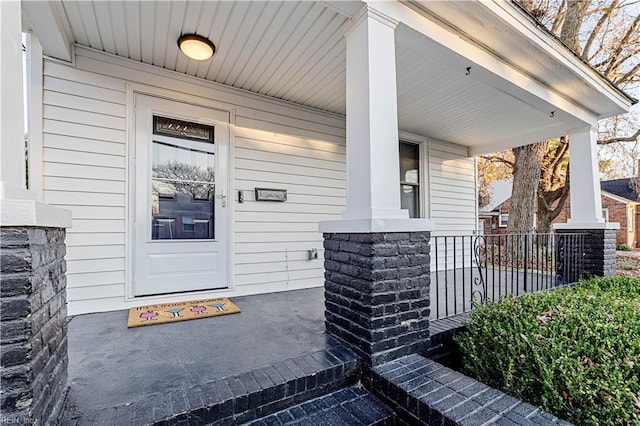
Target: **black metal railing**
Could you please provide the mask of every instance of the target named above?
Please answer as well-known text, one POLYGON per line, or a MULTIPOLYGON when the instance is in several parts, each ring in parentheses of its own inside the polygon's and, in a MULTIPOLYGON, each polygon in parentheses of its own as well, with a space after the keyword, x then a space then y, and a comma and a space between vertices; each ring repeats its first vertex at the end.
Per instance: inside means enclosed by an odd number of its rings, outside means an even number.
POLYGON ((584 255, 584 234, 505 234, 499 235, 447 236, 434 236, 431 241, 431 319, 441 319, 471 311, 476 305, 494 301, 509 294, 519 295, 567 285, 577 282, 581 275, 584 255))

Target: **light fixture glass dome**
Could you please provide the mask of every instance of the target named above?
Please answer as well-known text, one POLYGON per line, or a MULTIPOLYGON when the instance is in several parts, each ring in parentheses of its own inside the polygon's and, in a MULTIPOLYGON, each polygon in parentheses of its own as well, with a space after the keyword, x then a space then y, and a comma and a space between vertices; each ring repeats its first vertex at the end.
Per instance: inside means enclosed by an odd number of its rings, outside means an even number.
POLYGON ((213 43, 205 37, 195 34, 184 34, 178 40, 178 46, 183 53, 190 58, 196 60, 205 60, 211 58, 215 51, 215 47, 213 43))

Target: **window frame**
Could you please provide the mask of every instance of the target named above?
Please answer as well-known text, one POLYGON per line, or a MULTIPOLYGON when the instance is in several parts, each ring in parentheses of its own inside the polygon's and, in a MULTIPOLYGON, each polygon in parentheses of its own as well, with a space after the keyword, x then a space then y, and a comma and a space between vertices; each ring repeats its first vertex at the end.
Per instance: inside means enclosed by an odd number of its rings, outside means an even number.
MULTIPOLYGON (((418 183, 410 182, 399 180, 400 192, 403 186, 412 186, 418 197, 417 209, 418 210, 416 218, 421 218, 425 217, 426 206, 425 203, 424 187, 425 182, 424 163, 424 144, 427 140, 402 132, 401 132, 398 144, 398 151, 399 153, 401 144, 413 145, 417 147, 418 175, 418 183)), ((400 161, 399 156, 398 159, 400 161)))
POLYGON ((498 227, 501 228, 506 228, 508 225, 508 221, 509 213, 500 213, 498 217, 498 227), (504 223, 503 225, 503 221, 504 219, 504 223))

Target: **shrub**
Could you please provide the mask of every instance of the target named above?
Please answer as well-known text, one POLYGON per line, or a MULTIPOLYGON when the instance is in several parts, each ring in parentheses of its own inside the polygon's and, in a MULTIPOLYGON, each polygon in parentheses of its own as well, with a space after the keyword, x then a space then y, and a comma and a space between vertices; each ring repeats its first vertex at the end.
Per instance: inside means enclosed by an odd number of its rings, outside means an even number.
POLYGON ((616 249, 616 250, 621 251, 629 251, 631 250, 629 246, 628 245, 624 243, 619 243, 621 244, 617 244, 616 249))
POLYGON ((568 421, 582 425, 640 425, 640 279, 621 277, 606 277, 583 281, 575 287, 525 295, 518 298, 508 297, 496 303, 482 307, 472 313, 466 332, 455 338, 462 352, 465 373, 489 385, 540 407, 568 421))

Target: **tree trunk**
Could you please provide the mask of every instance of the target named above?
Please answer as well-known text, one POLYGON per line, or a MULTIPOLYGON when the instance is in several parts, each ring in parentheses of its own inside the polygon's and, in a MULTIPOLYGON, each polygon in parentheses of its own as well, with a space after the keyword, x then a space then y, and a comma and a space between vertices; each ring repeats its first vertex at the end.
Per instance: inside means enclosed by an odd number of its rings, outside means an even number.
POLYGON ((538 184, 542 167, 542 159, 548 144, 544 141, 533 144, 513 149, 515 160, 514 162, 512 195, 507 227, 508 233, 527 233, 534 231, 534 220, 537 203, 538 184))
POLYGON ((579 38, 580 28, 588 8, 591 2, 590 0, 568 0, 567 5, 567 10, 565 20, 560 35, 560 39, 574 52, 579 55, 582 53, 579 38))
POLYGON ((539 194, 538 207, 538 232, 543 233, 550 233, 552 230, 552 224, 554 219, 561 213, 565 206, 570 190, 569 175, 563 187, 549 194, 539 194))
MULTIPOLYGON (((534 219, 539 202, 538 195, 539 184, 541 177, 543 159, 548 147, 548 142, 544 141, 514 149, 515 163, 513 170, 513 189, 511 193, 511 207, 509 213, 509 220, 507 224, 507 231, 511 233, 520 232, 531 232, 535 228, 534 219)), ((562 41, 577 54, 581 55, 580 40, 580 27, 584 19, 591 0, 566 0, 566 13, 559 36, 562 41)), ((542 223, 542 229, 549 230, 551 223, 561 208, 553 208, 553 205, 549 205, 546 211, 540 212, 545 216, 540 218, 542 223)), ((568 187, 563 189, 558 187, 558 191, 564 191, 558 199, 564 205, 568 192, 568 187)))

